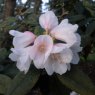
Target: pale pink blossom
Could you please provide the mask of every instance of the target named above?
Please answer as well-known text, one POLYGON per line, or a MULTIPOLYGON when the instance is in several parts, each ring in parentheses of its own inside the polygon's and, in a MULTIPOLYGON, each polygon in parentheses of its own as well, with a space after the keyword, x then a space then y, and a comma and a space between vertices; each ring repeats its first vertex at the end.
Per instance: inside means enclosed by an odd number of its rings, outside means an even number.
POLYGON ((41 15, 39 18, 39 22, 42 28, 43 28, 47 31, 50 31, 51 30, 58 25, 58 20, 54 13, 52 12, 54 11, 50 11, 46 12, 46 13, 41 15))
POLYGON ((32 32, 26 31, 24 33, 14 30, 10 30, 9 34, 10 33, 13 37, 14 36, 13 40, 13 44, 14 48, 11 48, 12 53, 9 55, 9 57, 12 61, 16 61, 17 63, 16 64, 17 68, 21 71, 24 71, 26 74, 28 71, 30 66, 32 59, 31 61, 30 55, 32 47, 33 46, 28 46, 32 44, 33 44, 34 41, 36 37, 32 32))
POLYGON ((30 54, 31 58, 32 60, 33 58, 34 65, 38 68, 43 68, 43 66, 48 58, 51 52, 53 46, 53 42, 52 38, 48 35, 41 35, 39 36, 35 39, 34 44, 32 47, 31 56, 30 54))
POLYGON ((24 71, 25 75, 27 73, 31 64, 31 60, 32 61, 30 57, 30 55, 32 47, 30 46, 31 47, 23 48, 19 48, 21 49, 16 48, 12 48, 11 50, 12 52, 9 56, 9 57, 12 61, 16 61, 17 63, 16 64, 17 68, 21 71, 24 71))
POLYGON ((67 70, 70 70, 70 63, 72 59, 73 54, 71 50, 68 48, 64 48, 63 50, 59 52, 58 51, 56 52, 55 50, 55 53, 51 53, 51 54, 48 58, 45 64, 44 63, 44 68, 45 68, 47 73, 49 74, 47 75, 51 75, 55 72, 61 75, 65 73, 66 73, 67 70))
POLYGON ((72 46, 76 41, 77 39, 76 34, 77 28, 78 30, 78 25, 77 24, 73 25, 68 22, 68 19, 66 19, 62 20, 60 24, 58 26, 58 20, 54 13, 52 12, 54 11, 50 11, 46 12, 46 13, 41 15, 39 19, 39 22, 42 28, 44 28, 46 31, 47 32, 53 37, 56 39, 60 40, 64 42, 68 45, 68 47, 72 46))
POLYGON ((24 33, 14 30, 10 30, 9 32, 13 37, 14 35, 13 42, 13 46, 16 48, 20 48, 25 47, 33 43, 35 39, 36 36, 31 32, 29 31, 25 31, 24 33))
POLYGON ((51 75, 55 72, 61 75, 65 73, 68 70, 70 70, 70 63, 72 62, 73 64, 77 64, 79 62, 79 58, 78 53, 79 52, 81 51, 80 42, 80 37, 78 33, 76 33, 77 29, 78 29, 78 25, 77 24, 73 25, 68 22, 68 19, 66 19, 62 20, 60 24, 58 26, 58 20, 54 13, 51 11, 50 11, 46 12, 47 13, 41 15, 39 19, 39 22, 42 28, 44 28, 47 34, 49 34, 52 38, 53 36, 54 41, 56 39, 64 42, 62 43, 55 43, 53 46, 53 48, 50 55, 44 65, 44 67, 49 75, 51 75))
POLYGON ((41 69, 45 68, 45 69, 48 74, 48 75, 52 75, 54 72, 59 74, 61 75, 65 73, 66 73, 67 70, 70 70, 70 63, 77 64, 79 61, 78 51, 79 53, 82 49, 80 46, 81 40, 80 35, 77 33, 76 32, 78 28, 78 26, 77 24, 73 25, 68 22, 68 19, 66 19, 62 20, 60 24, 58 26, 58 20, 54 13, 51 11, 49 11, 44 14, 41 15, 39 19, 39 24, 40 22, 41 27, 45 29, 47 35, 40 35, 37 37, 31 32, 27 31, 23 33, 22 33, 18 31, 12 30, 11 29, 10 34, 14 36, 13 40, 13 44, 14 48, 11 49, 12 53, 9 56, 10 59, 17 62, 16 66, 20 71, 24 71, 26 74, 28 71, 32 60, 36 68, 41 69), (54 40, 59 40, 63 42, 59 42, 53 43, 56 41, 54 40))

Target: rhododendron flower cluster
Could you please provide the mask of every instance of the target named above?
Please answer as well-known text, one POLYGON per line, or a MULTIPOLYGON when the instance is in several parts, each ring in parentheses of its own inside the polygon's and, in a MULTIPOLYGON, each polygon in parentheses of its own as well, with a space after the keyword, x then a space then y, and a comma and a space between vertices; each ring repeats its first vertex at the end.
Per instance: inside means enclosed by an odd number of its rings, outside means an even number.
POLYGON ((78 52, 82 51, 81 50, 80 44, 81 40, 80 35, 77 33, 76 32, 78 28, 78 25, 76 24, 73 25, 68 22, 68 19, 66 19, 62 20, 60 24, 58 24, 58 19, 55 15, 53 11, 49 11, 44 14, 42 14, 39 18, 39 22, 41 26, 45 31, 45 33, 43 33, 43 35, 36 36, 36 35, 29 31, 25 31, 24 33, 14 30, 10 30, 9 34, 10 33, 13 37, 14 36, 13 40, 13 44, 14 48, 11 48, 12 53, 9 56, 10 59, 17 62, 16 67, 21 71, 25 71, 23 72, 27 73, 32 62, 33 60, 33 64, 36 68, 41 69, 45 69, 48 74, 48 75, 52 75, 55 72, 61 75, 65 73, 68 70, 70 70, 70 63, 74 64, 78 64, 79 60, 79 57, 78 52))

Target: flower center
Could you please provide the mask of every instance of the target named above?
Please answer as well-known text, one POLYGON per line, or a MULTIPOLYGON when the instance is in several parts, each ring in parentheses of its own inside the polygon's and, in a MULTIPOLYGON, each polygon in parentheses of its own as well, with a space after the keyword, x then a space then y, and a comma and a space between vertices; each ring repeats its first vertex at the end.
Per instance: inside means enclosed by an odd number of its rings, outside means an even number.
POLYGON ((39 46, 39 51, 43 53, 46 51, 46 45, 44 43, 39 46))
POLYGON ((60 54, 58 53, 54 54, 52 54, 51 57, 52 59, 57 61, 61 64, 62 63, 64 63, 60 54))

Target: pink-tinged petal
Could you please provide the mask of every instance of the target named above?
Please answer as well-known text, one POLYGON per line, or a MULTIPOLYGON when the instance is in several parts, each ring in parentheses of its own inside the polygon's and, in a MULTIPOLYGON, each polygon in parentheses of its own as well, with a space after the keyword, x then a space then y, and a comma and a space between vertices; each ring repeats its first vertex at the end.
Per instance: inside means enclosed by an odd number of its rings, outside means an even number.
POLYGON ((18 37, 14 37, 13 41, 13 45, 17 48, 20 47, 25 47, 34 42, 35 38, 35 35, 31 32, 28 31, 24 32, 22 36, 18 37))
POLYGON ((70 70, 70 64, 69 64, 72 60, 73 54, 72 56, 72 51, 69 49, 65 49, 59 53, 54 53, 50 55, 44 65, 44 67, 49 75, 50 75, 54 74, 52 73, 55 72, 61 75, 63 74, 68 70, 70 70))
POLYGON ((38 36, 34 43, 35 48, 37 45, 38 51, 39 52, 45 53, 43 54, 45 54, 45 60, 47 60, 47 59, 50 54, 53 47, 53 42, 52 38, 48 35, 42 35, 38 36), (42 51, 39 51, 42 49, 40 47, 41 45, 45 47, 44 48, 42 51))
POLYGON ((68 24, 68 19, 65 19, 61 21, 61 24, 65 25, 68 24))
POLYGON ((14 52, 10 54, 9 57, 11 60, 16 61, 17 61, 17 65, 16 63, 17 68, 21 71, 24 71, 26 74, 28 72, 31 62, 30 56, 31 52, 32 46, 25 48, 11 48, 11 51, 14 52))
POLYGON ((45 57, 45 55, 41 53, 37 52, 37 53, 34 59, 33 60, 34 64, 36 68, 41 69, 44 67, 43 65, 45 57))
POLYGON ((50 31, 51 30, 58 25, 58 20, 53 11, 50 11, 46 12, 46 13, 41 15, 39 19, 39 22, 42 28, 46 29, 44 30, 49 30, 50 31))
POLYGON ((41 68, 44 66, 42 65, 46 63, 45 62, 50 54, 53 46, 53 42, 52 38, 48 35, 41 35, 39 36, 35 39, 34 44, 32 48, 31 60, 33 57, 34 64, 37 68, 41 68), (33 52, 33 50, 34 50, 34 51, 33 52))
POLYGON ((20 71, 24 71, 25 75, 28 71, 31 63, 31 60, 28 55, 24 56, 26 55, 21 55, 23 56, 20 56, 19 60, 18 60, 16 65, 17 67, 20 71))
POLYGON ((73 24, 68 23, 68 19, 63 19, 65 20, 62 20, 60 24, 59 25, 59 26, 64 27, 64 31, 73 32, 73 33, 77 31, 78 27, 78 25, 77 24, 71 25, 73 24))
POLYGON ((65 49, 61 52, 60 53, 61 58, 64 64, 65 63, 70 63, 72 61, 73 55, 72 51, 71 50, 67 48, 68 49, 65 49))
POLYGON ((22 33, 18 31, 12 30, 11 29, 10 34, 14 36, 13 40, 13 44, 15 48, 21 48, 25 47, 34 42, 36 36, 31 32, 27 31, 23 33, 22 33))
POLYGON ((54 45, 53 44, 53 41, 51 37, 48 35, 41 35, 37 37, 34 42, 34 45, 38 45, 37 46, 43 43, 47 43, 46 44, 48 47, 54 45), (48 46, 48 45, 49 45, 50 46, 48 46))
POLYGON ((23 35, 23 33, 15 30, 10 30, 9 33, 10 35, 19 37, 23 35))
POLYGON ((61 75, 65 73, 66 73, 67 69, 67 64, 61 64, 56 62, 58 61, 55 61, 54 65, 53 63, 53 70, 57 73, 61 75))
POLYGON ((76 41, 77 43, 77 35, 76 34, 78 33, 74 33, 77 31, 78 27, 78 25, 77 24, 73 25, 67 22, 69 21, 66 19, 65 20, 61 20, 63 21, 49 33, 51 33, 51 37, 52 36, 59 40, 66 42, 69 46, 69 47, 72 46, 76 41))
POLYGON ((56 45, 55 43, 51 52, 52 53, 58 53, 62 51, 63 49, 67 48, 67 45, 62 43, 57 43, 56 45))
POLYGON ((38 50, 36 46, 33 45, 31 48, 30 55, 31 60, 33 60, 34 59, 36 55, 38 50))
POLYGON ((44 65, 44 67, 46 71, 48 74, 48 75, 52 75, 54 73, 53 69, 52 64, 56 62, 51 58, 51 57, 50 55, 44 65))
POLYGON ((32 46, 25 48, 21 49, 20 53, 21 51, 21 53, 17 61, 17 65, 16 63, 17 68, 21 71, 24 71, 25 73, 25 75, 28 71, 32 60, 30 59, 31 47, 32 46))
POLYGON ((9 55, 9 58, 13 61, 17 61, 20 55, 20 49, 11 48, 12 53, 9 55))
POLYGON ((53 36, 55 38, 64 42, 66 42, 67 45, 68 43, 68 47, 71 47, 75 42, 76 44, 77 38, 76 36, 75 33, 70 32, 66 31, 64 31, 64 27, 61 27, 59 26, 55 28, 51 31, 51 36, 53 36))
POLYGON ((51 75, 55 72, 61 75, 65 73, 67 70, 67 64, 65 63, 61 63, 61 61, 56 59, 53 59, 52 55, 52 53, 50 57, 49 55, 49 57, 44 65, 45 69, 49 76, 50 75, 51 75))

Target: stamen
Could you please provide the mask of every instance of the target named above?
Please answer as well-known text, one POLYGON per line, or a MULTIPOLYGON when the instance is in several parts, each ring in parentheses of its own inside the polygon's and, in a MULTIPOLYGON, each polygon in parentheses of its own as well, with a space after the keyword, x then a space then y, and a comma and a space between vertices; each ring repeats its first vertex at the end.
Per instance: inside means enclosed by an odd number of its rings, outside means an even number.
POLYGON ((43 53, 46 51, 46 45, 45 44, 41 44, 39 47, 39 51, 43 53))
POLYGON ((61 64, 62 63, 63 64, 64 63, 61 56, 59 55, 61 54, 56 53, 58 54, 53 54, 51 55, 52 59, 57 61, 61 64))
POLYGON ((49 30, 47 28, 46 31, 42 34, 47 35, 49 34, 49 30))

